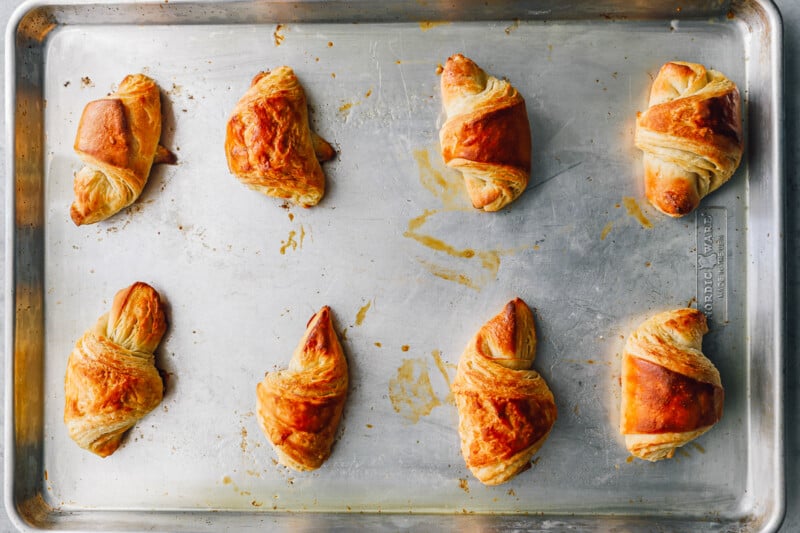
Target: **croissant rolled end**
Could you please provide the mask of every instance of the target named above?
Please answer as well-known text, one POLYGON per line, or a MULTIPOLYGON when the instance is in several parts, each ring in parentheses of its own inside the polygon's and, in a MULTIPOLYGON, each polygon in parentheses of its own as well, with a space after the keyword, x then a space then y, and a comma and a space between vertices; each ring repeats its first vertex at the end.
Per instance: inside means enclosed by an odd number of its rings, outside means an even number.
POLYGON ((166 318, 160 296, 156 290, 144 282, 137 282, 122 290, 115 295, 108 321, 108 336, 121 345, 132 350, 147 352, 154 352, 160 342, 166 330, 166 318))

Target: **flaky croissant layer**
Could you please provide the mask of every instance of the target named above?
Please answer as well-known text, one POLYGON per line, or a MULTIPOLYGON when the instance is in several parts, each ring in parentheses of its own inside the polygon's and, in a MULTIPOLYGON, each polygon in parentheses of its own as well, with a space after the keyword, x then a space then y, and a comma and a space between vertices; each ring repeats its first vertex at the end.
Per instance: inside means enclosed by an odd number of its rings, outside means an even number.
POLYGON ((325 192, 325 177, 319 162, 331 159, 335 154, 333 148, 323 139, 310 130, 305 92, 293 70, 287 66, 282 66, 267 72, 262 72, 255 76, 250 87, 236 105, 229 118, 226 130, 225 149, 229 170, 245 185, 266 195, 288 199, 297 204, 306 207, 314 206, 321 200, 325 192))
POLYGON ((257 399, 257 417, 261 428, 275 449, 280 463, 299 471, 318 469, 330 455, 332 447, 347 396, 349 379, 347 363, 332 322, 330 308, 325 306, 310 319, 305 333, 293 354, 288 369, 268 373, 256 387, 257 399))
POLYGON ((686 308, 660 313, 644 322, 630 335, 624 348, 621 379, 622 391, 620 428, 631 454, 644 460, 655 461, 673 457, 676 448, 681 447, 704 433, 720 420, 723 410, 724 394, 718 370, 701 351, 702 337, 708 330, 705 315, 698 310, 686 308))
POLYGON ((552 393, 543 378, 531 368, 535 357, 536 337, 532 313, 523 300, 516 298, 507 304, 504 310, 485 324, 470 342, 459 360, 456 377, 452 385, 458 411, 462 454, 468 467, 476 478, 486 485, 495 485, 503 483, 530 467, 530 460, 547 438, 557 417, 557 410, 552 393))
POLYGON ((157 291, 145 283, 138 282, 116 293, 110 312, 100 317, 96 324, 79 339, 68 360, 65 378, 65 400, 64 419, 71 438, 80 446, 102 457, 110 455, 119 447, 123 434, 160 403, 163 395, 163 381, 155 366, 154 353, 166 330, 166 320, 163 305, 157 291))

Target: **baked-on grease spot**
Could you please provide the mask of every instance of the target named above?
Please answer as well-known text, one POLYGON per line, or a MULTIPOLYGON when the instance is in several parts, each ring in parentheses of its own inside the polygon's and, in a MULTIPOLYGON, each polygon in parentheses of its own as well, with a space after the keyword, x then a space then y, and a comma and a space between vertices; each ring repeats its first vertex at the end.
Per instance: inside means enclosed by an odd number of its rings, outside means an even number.
POLYGON ((247 437, 248 433, 246 428, 243 426, 240 433, 241 434, 241 438, 240 447, 242 452, 246 452, 247 450, 247 437))
POLYGON ((401 347, 401 351, 406 352, 408 352, 410 348, 409 345, 402 345, 401 347))
POLYGON ((457 259, 465 259, 468 263, 461 263, 464 268, 478 270, 469 273, 462 271, 462 267, 455 268, 435 263, 421 258, 417 259, 431 274, 442 279, 455 282, 476 290, 495 280, 501 263, 501 255, 512 254, 519 251, 532 249, 530 245, 515 249, 505 250, 476 250, 469 248, 459 249, 435 236, 423 233, 422 228, 427 222, 429 218, 439 213, 457 211, 474 212, 465 189, 462 176, 445 168, 440 158, 435 159, 442 167, 434 168, 428 150, 423 149, 412 151, 419 169, 420 184, 442 203, 442 207, 437 209, 427 209, 421 214, 409 220, 407 230, 403 235, 434 251, 443 253, 457 259))
POLYGON ((361 307, 357 313, 356 318, 356 325, 359 326, 362 324, 366 316, 368 310, 370 309, 372 301, 370 299, 365 305, 361 307))
POLYGON ((613 227, 613 222, 609 221, 604 227, 602 231, 601 230, 600 240, 605 240, 608 235, 612 229, 613 227))
POLYGON ((634 460, 635 459, 634 456, 631 455, 626 458, 626 463, 632 463, 634 460))
POLYGON ((284 24, 277 24, 276 28, 273 33, 274 41, 276 47, 280 45, 286 37, 282 33, 285 28, 284 24))
POLYGON ((469 486, 468 479, 466 478, 459 478, 459 486, 464 492, 469 493, 469 486))
POLYGON ((296 251, 298 249, 302 249, 303 242, 305 237, 305 230, 302 224, 299 229, 299 233, 294 230, 290 230, 289 234, 286 240, 281 240, 281 246, 280 251, 281 255, 285 255, 287 249, 291 249, 292 251, 296 251), (294 239, 297 237, 297 240, 294 239))
POLYGON ((379 348, 382 348, 382 343, 380 342, 375 342, 374 345, 379 348))
POLYGON ((691 444, 695 449, 701 453, 705 454, 706 452, 705 448, 699 444, 695 442, 692 442, 691 444))
POLYGON ((520 25, 520 20, 518 19, 514 19, 513 23, 505 28, 504 32, 508 35, 510 35, 512 31, 516 30, 520 25))
POLYGON ((327 45, 329 48, 334 46, 334 43, 331 41, 330 40, 327 44, 327 45))
POLYGON ((628 215, 636 219, 644 228, 649 229, 653 228, 652 224, 645 216, 641 210, 635 198, 629 197, 623 197, 623 203, 627 211, 628 215))
MULTIPOLYGON (((440 350, 432 350, 431 354, 437 367, 442 375, 446 383, 447 383, 448 391, 450 391, 445 399, 445 402, 455 404, 455 400, 451 388, 451 381, 447 370, 447 366, 442 359, 440 350)), ((451 364, 450 367, 455 370, 456 366, 451 364)))
POLYGON ((421 417, 429 415, 433 408, 442 404, 434 393, 429 377, 427 364, 424 360, 414 359, 404 359, 401 365, 397 370, 396 376, 389 381, 389 397, 395 411, 412 423, 418 422, 421 417))
POLYGON ((93 81, 92 81, 90 77, 86 76, 85 76, 81 78, 81 88, 93 87, 95 86, 93 81))
POLYGON ((449 25, 451 23, 448 21, 421 21, 419 24, 421 29, 423 32, 428 31, 437 26, 449 25))

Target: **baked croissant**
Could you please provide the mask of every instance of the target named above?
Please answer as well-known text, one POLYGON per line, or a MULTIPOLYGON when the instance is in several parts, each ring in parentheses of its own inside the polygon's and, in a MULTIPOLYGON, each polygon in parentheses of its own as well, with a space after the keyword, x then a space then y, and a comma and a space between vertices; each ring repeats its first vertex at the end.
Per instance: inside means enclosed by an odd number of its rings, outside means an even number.
POLYGON ((146 283, 138 282, 118 292, 115 296, 110 313, 104 314, 77 342, 68 360, 65 379, 65 402, 64 419, 71 438, 81 447, 103 457, 110 455, 119 447, 123 434, 160 403, 163 395, 163 381, 154 363, 154 353, 167 327, 163 305, 157 292, 146 283))
POLYGON ((702 337, 708 330, 704 314, 698 310, 686 308, 661 313, 645 321, 628 339, 624 349, 622 368, 621 432, 625 436, 626 446, 633 456, 652 461, 673 457, 676 448, 686 444, 709 430, 722 417, 724 394, 719 372, 701 351, 702 337))
POLYGON ((236 105, 227 123, 225 148, 229 170, 242 182, 251 188, 270 196, 288 199, 299 205, 310 207, 317 204, 325 193, 325 178, 319 162, 331 159, 336 154, 331 145, 310 130, 305 93, 292 69, 285 65, 271 71, 260 73, 254 77, 251 86, 236 105))
POLYGON ((488 211, 498 211, 519 197, 528 185, 531 167, 531 133, 524 99, 508 82, 488 75, 471 60, 457 53, 446 61, 441 80, 441 92, 447 118, 439 133, 442 155, 445 163, 463 174, 466 187, 474 207, 488 211))
POLYGON ((325 306, 310 319, 303 337, 294 352, 287 370, 269 372, 257 386, 257 417, 261 428, 274 447, 280 463, 299 471, 318 469, 329 456, 348 392, 348 366, 341 346, 333 326, 329 307, 325 306))
POLYGON ((717 71, 707 70, 700 64, 681 62, 670 62, 663 65, 652 85, 648 110, 637 115, 635 145, 644 151, 645 188, 647 199, 663 213, 675 217, 686 215, 698 206, 701 199, 718 188, 730 179, 740 163, 743 151, 743 141, 739 92, 735 84, 717 71))
POLYGON ((79 124, 74 149, 86 165, 75 175, 74 186, 75 199, 69 214, 76 225, 90 224, 106 219, 134 202, 140 195, 148 179, 153 163, 175 163, 175 156, 159 143, 162 122, 159 88, 153 80, 143 74, 127 75, 121 82, 117 92, 105 98, 90 102, 85 106, 79 124))
POLYGON ((483 325, 468 345, 459 361, 452 387, 459 415, 459 430, 462 454, 468 467, 476 478, 486 485, 495 485, 503 483, 530 467, 530 459, 544 443, 557 417, 557 411, 553 396, 544 379, 531 367, 535 357, 536 336, 532 313, 523 300, 516 298, 507 304, 502 312, 483 325))

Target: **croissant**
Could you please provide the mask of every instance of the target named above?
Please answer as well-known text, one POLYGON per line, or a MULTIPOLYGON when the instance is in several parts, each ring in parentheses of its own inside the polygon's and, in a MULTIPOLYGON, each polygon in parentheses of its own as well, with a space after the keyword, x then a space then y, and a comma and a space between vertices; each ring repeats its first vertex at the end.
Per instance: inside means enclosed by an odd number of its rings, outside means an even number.
POLYGON ((471 60, 457 53, 446 61, 441 80, 441 92, 447 118, 439 133, 442 155, 445 163, 463 174, 466 187, 474 207, 488 211, 498 211, 519 197, 527 186, 531 168, 531 133, 524 99, 508 82, 488 75, 471 60))
POLYGON ((452 387, 459 415, 459 430, 462 454, 468 467, 476 478, 486 485, 497 485, 505 482, 530 467, 530 460, 546 440, 557 417, 557 411, 552 393, 543 378, 531 368, 535 356, 536 336, 532 313, 523 300, 516 298, 508 303, 502 312, 483 325, 468 345, 460 358, 452 387))
POLYGON ((652 85, 648 110, 637 115, 635 143, 644 153, 645 190, 648 200, 663 213, 675 217, 686 215, 698 206, 702 198, 717 189, 731 178, 740 163, 743 152, 743 141, 739 92, 735 84, 717 71, 707 70, 700 64, 681 62, 670 62, 663 65, 652 85))
POLYGON ((257 417, 261 428, 274 447, 280 463, 299 471, 317 470, 329 456, 348 392, 348 366, 340 343, 332 323, 330 308, 326 306, 310 318, 305 333, 293 354, 287 370, 269 372, 256 388, 257 398, 257 417))
POLYGON ((70 437, 81 447, 103 457, 110 455, 119 447, 123 434, 160 403, 163 395, 163 381, 154 364, 154 353, 166 329, 165 312, 158 293, 146 283, 138 282, 118 292, 115 296, 110 313, 104 314, 77 342, 68 360, 65 378, 65 403, 64 418, 70 437))
POLYGON ((325 193, 325 178, 319 162, 334 158, 335 152, 330 144, 310 130, 305 93, 292 69, 284 65, 268 72, 262 72, 255 76, 249 89, 237 103, 227 123, 225 148, 229 170, 244 184, 267 195, 290 200, 299 205, 310 207, 317 204, 325 193))
POLYGON ((628 339, 624 349, 622 368, 621 432, 625 437, 626 446, 633 456, 652 461, 673 457, 676 448, 684 445, 708 431, 722 417, 724 394, 719 373, 713 364, 701 351, 702 337, 708 330, 705 315, 698 310, 686 308, 661 313, 645 321, 628 339))
POLYGON ((125 76, 116 93, 104 98, 90 102, 85 106, 79 124, 74 149, 85 165, 75 176, 74 189, 75 200, 70 209, 71 218, 76 225, 90 224, 106 219, 134 202, 140 195, 148 179, 152 163, 175 163, 175 156, 159 143, 161 132, 161 112, 159 88, 151 78, 141 74, 125 76))

